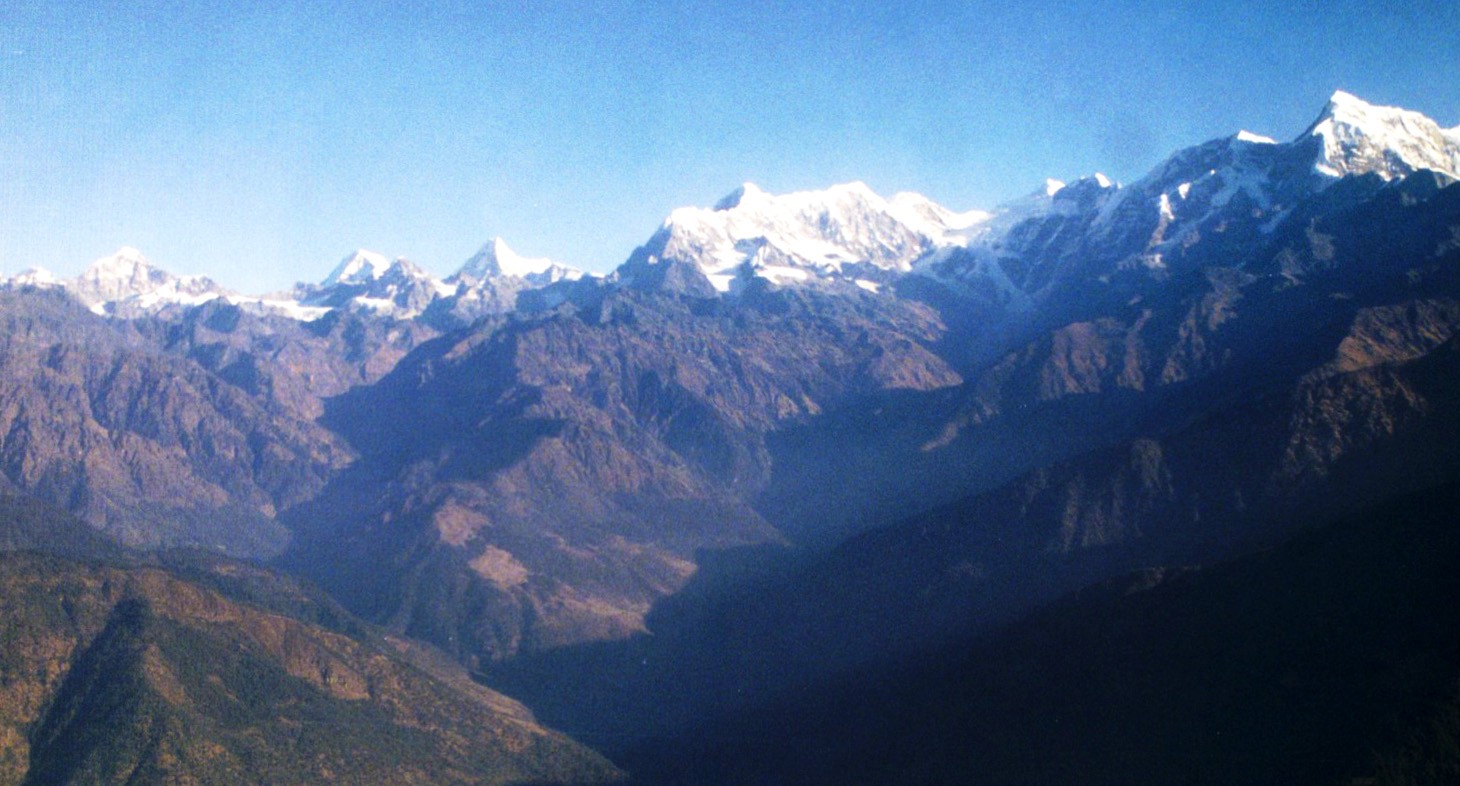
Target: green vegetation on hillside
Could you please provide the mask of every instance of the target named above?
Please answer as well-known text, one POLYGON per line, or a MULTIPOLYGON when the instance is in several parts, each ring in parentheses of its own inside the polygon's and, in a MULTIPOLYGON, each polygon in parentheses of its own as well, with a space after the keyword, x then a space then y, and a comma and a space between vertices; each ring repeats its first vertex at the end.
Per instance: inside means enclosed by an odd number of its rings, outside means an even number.
POLYGON ((593 752, 537 724, 527 709, 425 656, 415 645, 390 640, 337 608, 311 599, 312 591, 261 569, 206 555, 170 555, 191 579, 144 562, 157 562, 86 537, 87 528, 64 514, 18 499, 0 501, 0 542, 29 549, 0 555, 0 782, 31 784, 189 783, 194 784, 311 784, 590 783, 615 779, 613 766, 593 752), (88 563, 37 552, 63 551, 88 563))

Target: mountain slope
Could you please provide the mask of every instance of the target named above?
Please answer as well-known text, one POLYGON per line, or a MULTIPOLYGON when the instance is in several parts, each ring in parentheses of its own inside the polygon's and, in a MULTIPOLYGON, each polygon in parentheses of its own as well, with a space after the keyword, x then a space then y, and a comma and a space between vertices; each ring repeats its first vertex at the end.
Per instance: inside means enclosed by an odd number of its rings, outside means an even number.
MULTIPOLYGON (((1353 319, 1385 309, 1429 309, 1448 332, 1460 195, 1440 173, 1420 172, 1387 180, 1359 165, 1338 179, 1315 170, 1316 136, 1281 145, 1242 134, 1183 151, 1130 188, 1098 178, 1050 189, 1024 210, 967 220, 910 199, 883 201, 861 185, 777 198, 746 188, 715 210, 679 212, 617 275, 557 311, 487 323, 422 346, 386 379, 334 401, 327 421, 366 457, 290 521, 302 536, 288 562, 341 593, 361 614, 431 640, 476 664, 581 641, 634 636, 654 602, 682 585, 701 561, 695 550, 788 541, 817 548, 1104 450, 1163 439, 1253 396, 1288 397, 1333 356, 1353 319), (991 312, 964 296, 904 298, 909 281, 954 281, 957 266, 982 262, 979 275, 1004 275, 1022 296, 991 312), (815 286, 748 273, 723 291, 705 273, 731 275, 752 253, 775 253, 787 269, 818 271, 815 286), (861 264, 894 284, 875 293, 855 285, 861 264)), ((1075 523, 1072 542, 1098 544, 1147 531, 1123 509, 1098 524, 1075 523)), ((1265 420, 1269 432, 1242 435, 1255 451, 1269 439, 1319 439, 1265 420)), ((1330 395, 1344 408, 1368 395, 1367 382, 1330 395)), ((1235 534, 1222 523, 1205 534, 1214 542, 1235 534)))
MULTIPOLYGON (((1460 189, 1453 187, 1454 134, 1421 116, 1336 95, 1309 130, 1282 144, 1244 132, 1182 150, 1129 186, 1098 176, 1046 187, 993 213, 953 213, 913 194, 882 198, 860 184, 776 197, 745 186, 711 210, 680 209, 615 273, 600 281, 517 256, 495 241, 446 283, 407 262, 362 252, 348 256, 322 284, 298 289, 289 321, 228 294, 188 304, 189 286, 158 280, 177 300, 100 317, 31 276, 0 293, 0 486, 40 496, 137 545, 191 545, 280 559, 377 624, 428 640, 529 697, 545 718, 617 743, 681 729, 709 706, 767 700, 789 685, 871 667, 1010 620, 1068 591, 1143 567, 1212 559, 1289 538, 1295 527, 1411 489, 1454 480, 1456 344, 1460 315, 1460 189)), ((123 617, 103 660, 126 664, 134 643, 173 635, 141 613, 123 617)), ((117 263, 111 302, 128 302, 154 279, 117 263)))
MULTIPOLYGON (((46 784, 136 782, 245 783, 311 782, 408 783, 598 782, 615 778, 612 767, 591 752, 538 725, 519 704, 472 684, 464 675, 431 663, 403 642, 355 638, 234 600, 155 567, 77 563, 39 554, 0 554, 0 585, 8 604, 0 626, 0 767, 6 782, 46 784)), ((250 568, 219 561, 212 566, 222 586, 250 568)), ((47 517, 31 508, 24 516, 48 518, 53 529, 83 527, 58 513, 47 517)), ((0 527, 9 530, 12 506, 6 505, 0 527)))
POLYGON ((57 292, 0 292, 0 471, 9 485, 59 505, 132 544, 194 544, 236 553, 258 554, 278 550, 288 536, 274 520, 278 510, 316 494, 330 472, 348 460, 348 451, 335 436, 292 413, 274 410, 194 364, 156 349, 129 323, 100 319, 57 292))
POLYGON ((1399 779, 1430 766, 1455 768, 1441 742, 1422 748, 1410 739, 1440 740, 1425 731, 1451 704, 1460 676, 1454 657, 1460 642, 1454 611, 1460 592, 1452 567, 1460 551, 1455 508, 1460 492, 1451 484, 1387 503, 1274 549, 1201 570, 1155 570, 1081 593, 984 638, 953 643, 932 656, 795 692, 773 703, 702 726, 684 737, 628 756, 642 783, 874 783, 1109 784, 1174 782, 1323 784, 1443 782, 1399 779))
MULTIPOLYGON (((1451 382, 1460 375, 1460 250, 1436 241, 1460 223, 1460 190, 1413 191, 1414 185, 1385 189, 1384 197, 1316 225, 1331 240, 1322 265, 1262 277, 1233 271, 1192 276, 1190 292, 1091 324, 1070 324, 1010 355, 963 391, 968 409, 939 440, 889 453, 883 441, 867 447, 845 439, 871 430, 839 419, 789 435, 822 441, 786 466, 787 449, 772 446, 771 456, 790 477, 821 459, 832 465, 827 480, 856 478, 863 496, 798 508, 802 522, 820 513, 829 527, 876 503, 889 525, 849 539, 825 553, 797 560, 745 550, 700 556, 697 579, 647 616, 648 633, 618 645, 584 646, 524 657, 492 671, 493 683, 524 698, 547 719, 568 729, 596 729, 611 746, 651 728, 667 732, 709 710, 756 699, 838 671, 906 657, 960 633, 1004 623, 1068 591, 1143 567, 1210 560, 1280 541, 1299 527, 1411 490, 1459 480, 1460 406, 1451 382), (918 506, 962 489, 963 497, 918 513, 918 506), (866 449, 866 464, 845 454, 866 449)), ((809 494, 805 476, 782 482, 778 495, 809 494)), ((1284 260, 1313 259, 1290 246, 1284 260)), ((1307 249, 1306 232, 1285 239, 1307 249)))
MULTIPOLYGON (((1037 306, 1019 316, 961 329, 947 341, 973 357, 958 369, 967 382, 951 397, 921 397, 899 411, 881 404, 813 428, 794 430, 778 441, 777 461, 798 467, 787 478, 851 476, 859 480, 841 499, 803 503, 804 484, 773 485, 768 494, 795 513, 787 517, 813 530, 845 528, 845 522, 890 520, 906 499, 935 502, 996 486, 1023 471, 1088 450, 1174 427, 1213 406, 1299 376, 1329 361, 1351 320, 1364 309, 1415 299, 1454 297, 1455 226, 1460 226, 1460 195, 1442 175, 1424 172, 1388 182, 1372 174, 1345 177, 1288 205, 1272 227, 1240 226, 1253 217, 1244 201, 1197 211, 1198 223, 1158 269, 1139 263, 1147 241, 1131 246, 1100 242, 1092 225, 1112 193, 1156 215, 1136 185, 1119 191, 1091 183, 1089 211, 1024 222, 1034 245, 1005 251, 1051 277, 1035 287, 1037 306), (910 424, 901 443, 886 439, 892 425, 910 424), (838 435, 856 433, 860 440, 848 443, 838 435), (910 469, 906 475, 886 472, 887 467, 910 469)), ((1207 171, 1213 162, 1179 164, 1203 151, 1197 148, 1172 158, 1179 166, 1207 171)), ((1185 181, 1159 167, 1152 182, 1185 181)), ((1301 179, 1319 176, 1299 167, 1301 179)), ((1194 185, 1188 200, 1199 201, 1194 185)))
POLYGON ((960 379, 928 346, 942 327, 926 307, 864 295, 848 299, 807 292, 760 292, 733 306, 623 290, 608 294, 595 308, 522 319, 452 334, 417 350, 378 384, 336 400, 325 420, 363 452, 363 461, 289 519, 300 534, 288 562, 335 591, 360 612, 471 658, 498 659, 519 651, 589 639, 619 637, 639 629, 651 603, 684 583, 698 548, 779 541, 784 537, 749 505, 769 473, 765 433, 858 395, 953 386, 960 379))

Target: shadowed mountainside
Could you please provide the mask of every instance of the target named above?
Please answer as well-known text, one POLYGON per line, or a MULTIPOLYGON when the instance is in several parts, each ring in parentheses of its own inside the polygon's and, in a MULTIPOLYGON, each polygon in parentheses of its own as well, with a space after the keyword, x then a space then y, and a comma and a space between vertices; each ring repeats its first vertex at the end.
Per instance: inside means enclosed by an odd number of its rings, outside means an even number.
MULTIPOLYGON (((616 751, 649 729, 666 735, 714 708, 754 702, 833 673, 897 661, 957 637, 1012 620, 1032 607, 1111 576, 1171 564, 1201 564, 1281 541, 1306 526, 1405 492, 1457 480, 1460 408, 1452 381, 1460 377, 1460 311, 1452 251, 1441 248, 1416 258, 1370 257, 1368 278, 1316 274, 1302 281, 1250 279, 1244 291, 1227 296, 1226 316, 1205 341, 1230 359, 1204 378, 1151 390, 1066 389, 1031 404, 1048 427, 1069 418, 1064 435, 1081 426, 1079 413, 1125 410, 1123 432, 1134 436, 1027 470, 1001 486, 853 538, 821 555, 793 557, 755 549, 697 556, 702 572, 678 595, 658 605, 648 617, 649 633, 618 644, 589 645, 524 657, 489 672, 490 682, 521 697, 552 722, 616 751), (1282 310, 1317 300, 1319 310, 1282 310), (1263 344, 1278 324, 1290 330, 1263 344)), ((977 439, 999 415, 970 424, 961 439, 977 439)), ((1045 352, 1009 356, 1041 363, 1053 362, 1045 352)), ((1009 379, 1069 379, 1019 371, 1009 379)), ((1358 242, 1347 238, 1335 246, 1344 253, 1358 242)))
POLYGON ((299 537, 287 563, 324 584, 365 615, 443 646, 472 663, 584 640, 621 637, 640 629, 651 602, 676 590, 692 572, 695 549, 782 541, 784 537, 749 504, 772 470, 765 435, 783 423, 806 419, 852 395, 957 385, 958 374, 923 345, 942 330, 934 314, 914 303, 769 290, 735 305, 624 291, 607 295, 596 306, 443 337, 410 355, 381 383, 335 400, 325 420, 362 452, 362 461, 289 518, 299 537))
POLYGON ((1454 692, 1460 683, 1460 582, 1452 568, 1460 553, 1460 486, 1451 485, 1409 495, 1258 553, 1202 569, 1154 569, 1081 591, 1005 628, 887 667, 864 670, 830 683, 799 688, 767 704, 704 723, 678 738, 642 747, 624 757, 643 784, 816 783, 1126 784, 1133 783, 1413 784, 1446 782, 1460 764, 1453 747, 1454 692))

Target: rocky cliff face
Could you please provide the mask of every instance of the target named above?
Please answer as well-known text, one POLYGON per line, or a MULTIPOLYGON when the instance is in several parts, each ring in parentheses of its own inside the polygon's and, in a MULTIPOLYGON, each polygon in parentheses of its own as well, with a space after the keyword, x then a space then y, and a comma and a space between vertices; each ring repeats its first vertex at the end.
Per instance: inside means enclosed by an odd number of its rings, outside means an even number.
MULTIPOLYGON (((861 588, 826 583, 832 599, 806 613, 825 624, 849 607, 880 608, 887 625, 869 625, 864 611, 844 615, 843 638, 895 629, 906 639, 921 616, 929 632, 1009 614, 1013 598, 1052 597, 1110 573, 1173 562, 1198 562, 1290 537, 1295 530, 1403 493, 1455 481, 1456 400, 1450 382, 1460 371, 1455 334, 1460 325, 1460 251, 1445 239, 1460 225, 1460 191, 1389 187, 1365 203, 1274 238, 1265 258, 1235 260, 1232 269, 1210 268, 1108 317, 1060 326, 999 360, 964 389, 968 397, 933 451, 954 451, 1005 438, 1013 424, 1023 427, 1026 440, 1057 433, 1074 452, 1042 461, 990 490, 844 544, 821 576, 884 564, 861 588)), ((869 641, 844 651, 878 652, 884 645, 869 641)))

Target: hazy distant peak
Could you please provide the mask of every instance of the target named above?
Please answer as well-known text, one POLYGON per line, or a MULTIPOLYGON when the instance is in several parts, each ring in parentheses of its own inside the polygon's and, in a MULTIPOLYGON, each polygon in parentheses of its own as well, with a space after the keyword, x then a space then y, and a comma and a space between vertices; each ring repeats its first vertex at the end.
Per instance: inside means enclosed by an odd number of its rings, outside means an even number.
POLYGON ((36 287, 45 288, 61 286, 63 282, 53 273, 49 270, 41 267, 33 267, 25 270, 8 279, 5 283, 14 287, 36 287))
POLYGON ((564 267, 548 258, 532 258, 523 256, 514 251, 502 237, 495 237, 462 265, 455 278, 471 278, 478 281, 500 276, 506 276, 526 279, 530 277, 546 274, 555 267, 564 267))
POLYGON ((135 276, 154 269, 141 252, 136 247, 124 246, 112 254, 95 259, 80 275, 81 278, 100 281, 107 280, 118 280, 135 276))
POLYGON ((323 282, 321 286, 328 287, 343 284, 364 284, 381 278, 391 266, 390 260, 383 255, 364 249, 358 249, 350 254, 346 255, 323 282))
POLYGON ((115 314, 122 310, 137 309, 151 311, 169 305, 196 305, 226 294, 220 286, 204 276, 178 276, 156 267, 135 247, 125 246, 114 253, 94 260, 76 279, 60 283, 98 314, 115 314))

